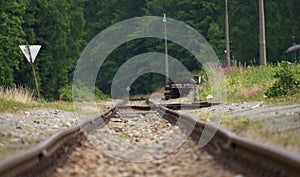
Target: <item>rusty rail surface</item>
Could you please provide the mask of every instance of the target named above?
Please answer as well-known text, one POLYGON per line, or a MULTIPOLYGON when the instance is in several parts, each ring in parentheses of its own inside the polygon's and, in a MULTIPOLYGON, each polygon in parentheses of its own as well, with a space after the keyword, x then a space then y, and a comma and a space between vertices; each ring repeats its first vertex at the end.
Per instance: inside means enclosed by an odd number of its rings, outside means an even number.
MULTIPOLYGON (((249 171, 249 174, 256 174, 256 176, 274 176, 278 177, 283 176, 299 176, 300 172, 300 158, 299 154, 292 153, 284 149, 256 142, 250 139, 240 137, 229 131, 211 124, 209 124, 191 116, 176 112, 160 105, 155 105, 150 102, 151 107, 147 108, 143 106, 139 108, 139 106, 132 106, 136 109, 154 109, 160 112, 171 123, 175 124, 178 121, 179 117, 186 127, 192 128, 191 137, 197 142, 200 138, 204 128, 214 131, 216 130, 216 133, 212 139, 208 144, 207 147, 213 149, 216 156, 216 160, 225 160, 225 162, 235 163, 240 166, 249 171)), ((103 127, 110 119, 110 117, 114 115, 117 108, 115 107, 110 109, 103 114, 95 118, 90 119, 70 128, 57 132, 39 144, 23 153, 10 157, 7 159, 0 161, 0 176, 15 176, 30 168, 35 168, 41 161, 54 156, 56 151, 57 151, 70 140, 74 141, 86 131, 88 132, 94 129, 103 127)))

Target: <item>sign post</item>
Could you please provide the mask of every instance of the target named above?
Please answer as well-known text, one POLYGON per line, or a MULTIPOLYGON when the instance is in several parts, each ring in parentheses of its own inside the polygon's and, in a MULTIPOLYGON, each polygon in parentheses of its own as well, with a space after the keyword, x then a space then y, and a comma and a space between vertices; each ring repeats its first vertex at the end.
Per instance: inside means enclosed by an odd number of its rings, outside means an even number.
POLYGON ((34 77, 36 89, 38 98, 40 98, 40 94, 37 80, 34 66, 34 61, 41 47, 40 45, 22 45, 18 46, 20 47, 23 53, 29 62, 30 62, 32 69, 34 77))

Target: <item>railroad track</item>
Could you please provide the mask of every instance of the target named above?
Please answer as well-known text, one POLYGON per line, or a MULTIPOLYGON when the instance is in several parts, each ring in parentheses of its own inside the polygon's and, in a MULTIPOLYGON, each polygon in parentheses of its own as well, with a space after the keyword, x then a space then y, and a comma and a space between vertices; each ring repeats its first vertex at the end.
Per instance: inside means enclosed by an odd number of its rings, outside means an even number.
POLYGON ((81 163, 82 168, 85 164, 88 169, 100 170, 99 174, 106 172, 112 176, 123 174, 125 176, 199 176, 234 176, 240 174, 243 176, 299 176, 300 172, 300 158, 298 154, 294 154, 281 149, 263 144, 247 139, 242 138, 228 131, 221 128, 217 129, 216 134, 205 148, 199 148, 198 143, 204 127, 216 131, 216 127, 200 121, 192 117, 175 112, 162 106, 150 104, 151 106, 130 104, 131 106, 121 106, 112 108, 98 117, 87 120, 78 125, 56 133, 36 146, 21 154, 16 155, 0 162, 0 176, 63 176, 73 175, 98 176, 93 172, 86 175, 87 170, 75 171, 76 164, 81 163), (120 174, 109 171, 110 166, 117 166, 120 174), (91 156, 92 161, 85 161, 85 156, 91 156), (183 138, 188 138, 185 144, 181 145, 183 138), (179 121, 182 123, 179 126, 171 127, 179 121), (115 162, 115 158, 129 161, 121 161, 115 162), (184 134, 185 130, 191 130, 188 134, 184 134), (170 147, 167 140, 172 140, 170 147), (118 146, 120 142, 123 143, 121 148, 118 146), (139 161, 144 163, 133 163, 139 161), (119 168, 116 163, 120 163, 119 168), (163 135, 169 135, 167 138, 163 135), (92 162, 98 162, 93 165, 92 162), (143 133, 139 132, 139 128, 143 133), (162 114, 164 119, 161 119, 162 114), (186 136, 190 134, 189 138, 186 136))

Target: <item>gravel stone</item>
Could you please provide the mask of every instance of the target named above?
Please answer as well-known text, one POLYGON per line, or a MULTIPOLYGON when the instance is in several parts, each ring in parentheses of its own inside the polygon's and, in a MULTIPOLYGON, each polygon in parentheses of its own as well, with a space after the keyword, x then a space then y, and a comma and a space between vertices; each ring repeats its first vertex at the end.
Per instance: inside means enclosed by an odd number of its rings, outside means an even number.
POLYGON ((0 113, 0 142, 3 146, 0 149, 0 160, 14 154, 19 153, 33 146, 49 136, 54 133, 61 129, 64 129, 73 125, 77 123, 77 121, 75 113, 72 113, 54 109, 39 109, 37 110, 28 110, 21 113, 16 114, 8 113, 0 113))
POLYGON ((183 134, 178 126, 173 127, 155 111, 135 111, 130 109, 126 110, 118 110, 116 117, 112 119, 118 121, 111 121, 104 127, 98 130, 94 133, 86 134, 87 140, 82 142, 81 151, 73 151, 67 163, 62 167, 57 169, 55 176, 60 177, 78 176, 103 177, 124 177, 128 176, 143 177, 147 176, 152 177, 159 177, 164 176, 168 177, 179 176, 198 176, 209 177, 213 176, 220 177, 224 177, 235 176, 239 174, 229 171, 226 165, 215 161, 213 157, 191 140, 189 138, 173 149, 168 148, 170 141, 176 143, 180 138, 183 134))

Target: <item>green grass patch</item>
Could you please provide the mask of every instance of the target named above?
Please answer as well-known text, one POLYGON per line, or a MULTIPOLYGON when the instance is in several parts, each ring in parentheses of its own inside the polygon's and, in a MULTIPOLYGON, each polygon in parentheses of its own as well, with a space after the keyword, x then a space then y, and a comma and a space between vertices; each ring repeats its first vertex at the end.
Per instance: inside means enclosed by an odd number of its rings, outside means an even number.
POLYGON ((56 102, 51 102, 41 101, 43 102, 38 102, 33 105, 33 108, 49 108, 61 110, 69 112, 74 112, 73 103, 71 102, 58 101, 56 102))
POLYGON ((16 113, 14 112, 22 111, 30 109, 41 109, 48 108, 57 109, 65 111, 72 112, 74 111, 73 106, 74 105, 70 102, 53 102, 39 101, 28 103, 23 103, 11 100, 3 99, 5 98, 0 98, 0 112, 11 112, 16 113))
POLYGON ((17 112, 17 111, 26 109, 31 108, 31 105, 19 102, 18 102, 11 100, 7 100, 3 98, 0 98, 0 112, 17 112))
MULTIPOLYGON (((38 99, 33 96, 32 91, 25 87, 19 87, 15 86, 11 88, 0 87, 0 112, 10 112, 15 113, 19 111, 22 111, 32 109, 43 109, 48 108, 53 109, 57 109, 69 112, 74 112, 73 103, 72 101, 58 101, 50 102, 46 100, 42 99, 38 99)), ((104 100, 104 97, 100 99, 100 95, 103 93, 98 90, 100 92, 96 95, 97 97, 97 107, 98 107, 100 111, 104 110, 106 107, 111 105, 111 102, 106 96, 104 100)))
POLYGON ((237 133, 237 134, 241 134, 241 133, 250 131, 254 130, 258 130, 262 128, 263 127, 263 123, 260 121, 253 121, 248 118, 223 118, 221 124, 221 126, 223 126, 230 129, 231 130, 237 133))
POLYGON ((300 152, 300 141, 299 134, 295 132, 291 131, 282 131, 284 132, 277 131, 271 128, 270 127, 267 122, 261 121, 254 121, 248 118, 225 118, 223 119, 222 120, 222 126, 234 132, 240 136, 245 137, 247 137, 263 143, 275 145, 280 146, 284 148, 286 148, 296 152, 300 152))
MULTIPOLYGON (((226 94, 227 102, 239 102, 262 101, 270 102, 299 103, 300 101, 300 91, 293 92, 296 94, 280 96, 282 97, 268 98, 265 93, 276 83, 278 82, 278 78, 275 77, 279 70, 282 70, 282 65, 276 65, 256 66, 244 68, 239 68, 235 67, 231 68, 224 68, 223 71, 225 78, 226 90, 226 94)), ((204 75, 202 85, 199 86, 199 94, 201 99, 205 99, 207 95, 211 94, 210 86, 204 75)), ((300 79, 300 65, 290 64, 289 72, 293 74, 295 81, 300 79)), ((200 71, 198 74, 203 76, 206 72, 200 71)))

